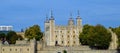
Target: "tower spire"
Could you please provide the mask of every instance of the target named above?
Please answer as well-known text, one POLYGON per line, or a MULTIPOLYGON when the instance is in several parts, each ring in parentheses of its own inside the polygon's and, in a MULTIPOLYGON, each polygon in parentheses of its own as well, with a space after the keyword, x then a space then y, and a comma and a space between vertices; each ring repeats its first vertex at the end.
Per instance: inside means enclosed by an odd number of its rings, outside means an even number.
POLYGON ((53 11, 51 9, 51 19, 54 19, 53 15, 53 11))
POLYGON ((78 14, 77 19, 82 19, 80 17, 80 13, 78 9, 77 14, 78 14))
POLYGON ((53 11, 51 9, 51 17, 53 17, 53 11))
POLYGON ((46 13, 46 20, 48 20, 48 15, 46 13))
POLYGON ((47 13, 46 16, 46 21, 44 21, 48 23, 49 21, 47 13))
POLYGON ((77 14, 78 12, 78 16, 80 16, 80 13, 78 9, 77 14))
POLYGON ((72 12, 70 12, 70 18, 72 18, 72 12))

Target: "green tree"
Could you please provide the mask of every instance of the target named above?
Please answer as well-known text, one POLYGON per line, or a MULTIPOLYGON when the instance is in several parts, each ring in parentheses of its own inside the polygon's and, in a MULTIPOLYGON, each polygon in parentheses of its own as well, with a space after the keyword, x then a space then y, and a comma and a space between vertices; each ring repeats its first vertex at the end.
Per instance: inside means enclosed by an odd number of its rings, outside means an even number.
POLYGON ((7 37, 6 38, 9 44, 15 44, 17 39, 18 39, 16 32, 12 31, 10 31, 7 33, 7 37))
POLYGON ((36 25, 31 26, 33 27, 29 27, 29 28, 25 30, 25 37, 29 39, 31 39, 35 38, 36 40, 40 40, 42 38, 43 34, 40 29, 40 26, 36 25))
POLYGON ((2 40, 2 41, 6 38, 6 34, 4 33, 0 33, 0 40, 2 40))
POLYGON ((17 37, 19 40, 23 40, 24 39, 21 35, 17 35, 17 37))
POLYGON ((82 45, 88 45, 88 39, 91 35, 92 29, 93 31, 93 27, 94 26, 90 25, 87 24, 83 26, 84 28, 83 27, 83 31, 84 32, 80 33, 79 39, 82 45))
POLYGON ((89 45, 90 47, 94 47, 100 49, 107 49, 109 47, 111 39, 111 33, 103 26, 99 24, 95 26, 93 26, 86 24, 88 25, 84 25, 83 32, 81 33, 79 37, 80 37, 80 41, 82 45, 89 45))
POLYGON ((67 53, 67 51, 65 50, 63 50, 63 53, 67 53))

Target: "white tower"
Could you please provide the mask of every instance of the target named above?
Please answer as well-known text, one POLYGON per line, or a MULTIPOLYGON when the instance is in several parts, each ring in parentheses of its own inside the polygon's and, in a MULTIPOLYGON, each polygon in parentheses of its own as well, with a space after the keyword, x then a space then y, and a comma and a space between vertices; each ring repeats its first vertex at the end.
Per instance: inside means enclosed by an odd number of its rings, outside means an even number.
POLYGON ((76 36, 77 34, 77 39, 76 40, 78 45, 80 45, 79 42, 79 35, 82 31, 82 18, 81 20, 79 12, 78 10, 78 15, 76 19, 76 32, 77 30, 76 34, 77 32, 76 36))
POLYGON ((79 12, 78 10, 78 15, 76 19, 77 28, 80 34, 81 31, 82 33, 82 18, 81 20, 79 12))
POLYGON ((50 46, 55 46, 55 32, 54 34, 55 28, 55 22, 52 11, 51 12, 51 16, 49 20, 50 26, 50 46))
POLYGON ((55 25, 54 18, 51 10, 51 15, 50 19, 47 18, 45 22, 45 37, 47 38, 45 38, 47 46, 55 46, 55 32, 54 34, 55 29, 55 25))
POLYGON ((48 45, 50 44, 50 25, 48 17, 46 17, 45 24, 45 44, 48 45))

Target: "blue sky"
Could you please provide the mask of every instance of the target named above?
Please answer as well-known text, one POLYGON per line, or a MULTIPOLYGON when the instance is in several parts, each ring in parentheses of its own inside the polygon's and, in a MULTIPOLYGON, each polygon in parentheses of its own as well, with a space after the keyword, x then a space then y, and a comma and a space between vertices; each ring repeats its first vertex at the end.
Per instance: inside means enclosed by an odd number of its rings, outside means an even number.
POLYGON ((46 17, 46 13, 50 18, 50 11, 53 10, 53 14, 56 21, 55 21, 58 26, 58 24, 62 25, 66 25, 67 23, 67 21, 70 17, 70 12, 72 12, 72 15, 74 19, 77 17, 77 10, 81 11, 80 12, 80 15, 83 21, 83 24, 89 24, 93 25, 100 24, 104 25, 106 27, 110 27, 108 26, 115 27, 120 26, 120 0, 0 0, 0 25, 12 25, 14 30, 16 31, 20 31, 23 27, 24 30, 25 28, 33 25, 36 24, 40 25, 40 26, 43 32, 44 30, 44 21, 46 17))

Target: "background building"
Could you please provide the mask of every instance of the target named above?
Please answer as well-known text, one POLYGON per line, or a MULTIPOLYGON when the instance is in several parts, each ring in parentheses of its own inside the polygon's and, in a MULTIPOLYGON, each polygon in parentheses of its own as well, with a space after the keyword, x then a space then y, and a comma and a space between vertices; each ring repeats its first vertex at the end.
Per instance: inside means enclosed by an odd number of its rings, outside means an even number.
POLYGON ((0 32, 3 33, 7 34, 8 32, 13 30, 13 26, 0 26, 0 32))
POLYGON ((13 28, 13 26, 0 26, 0 31, 11 31, 13 28))

